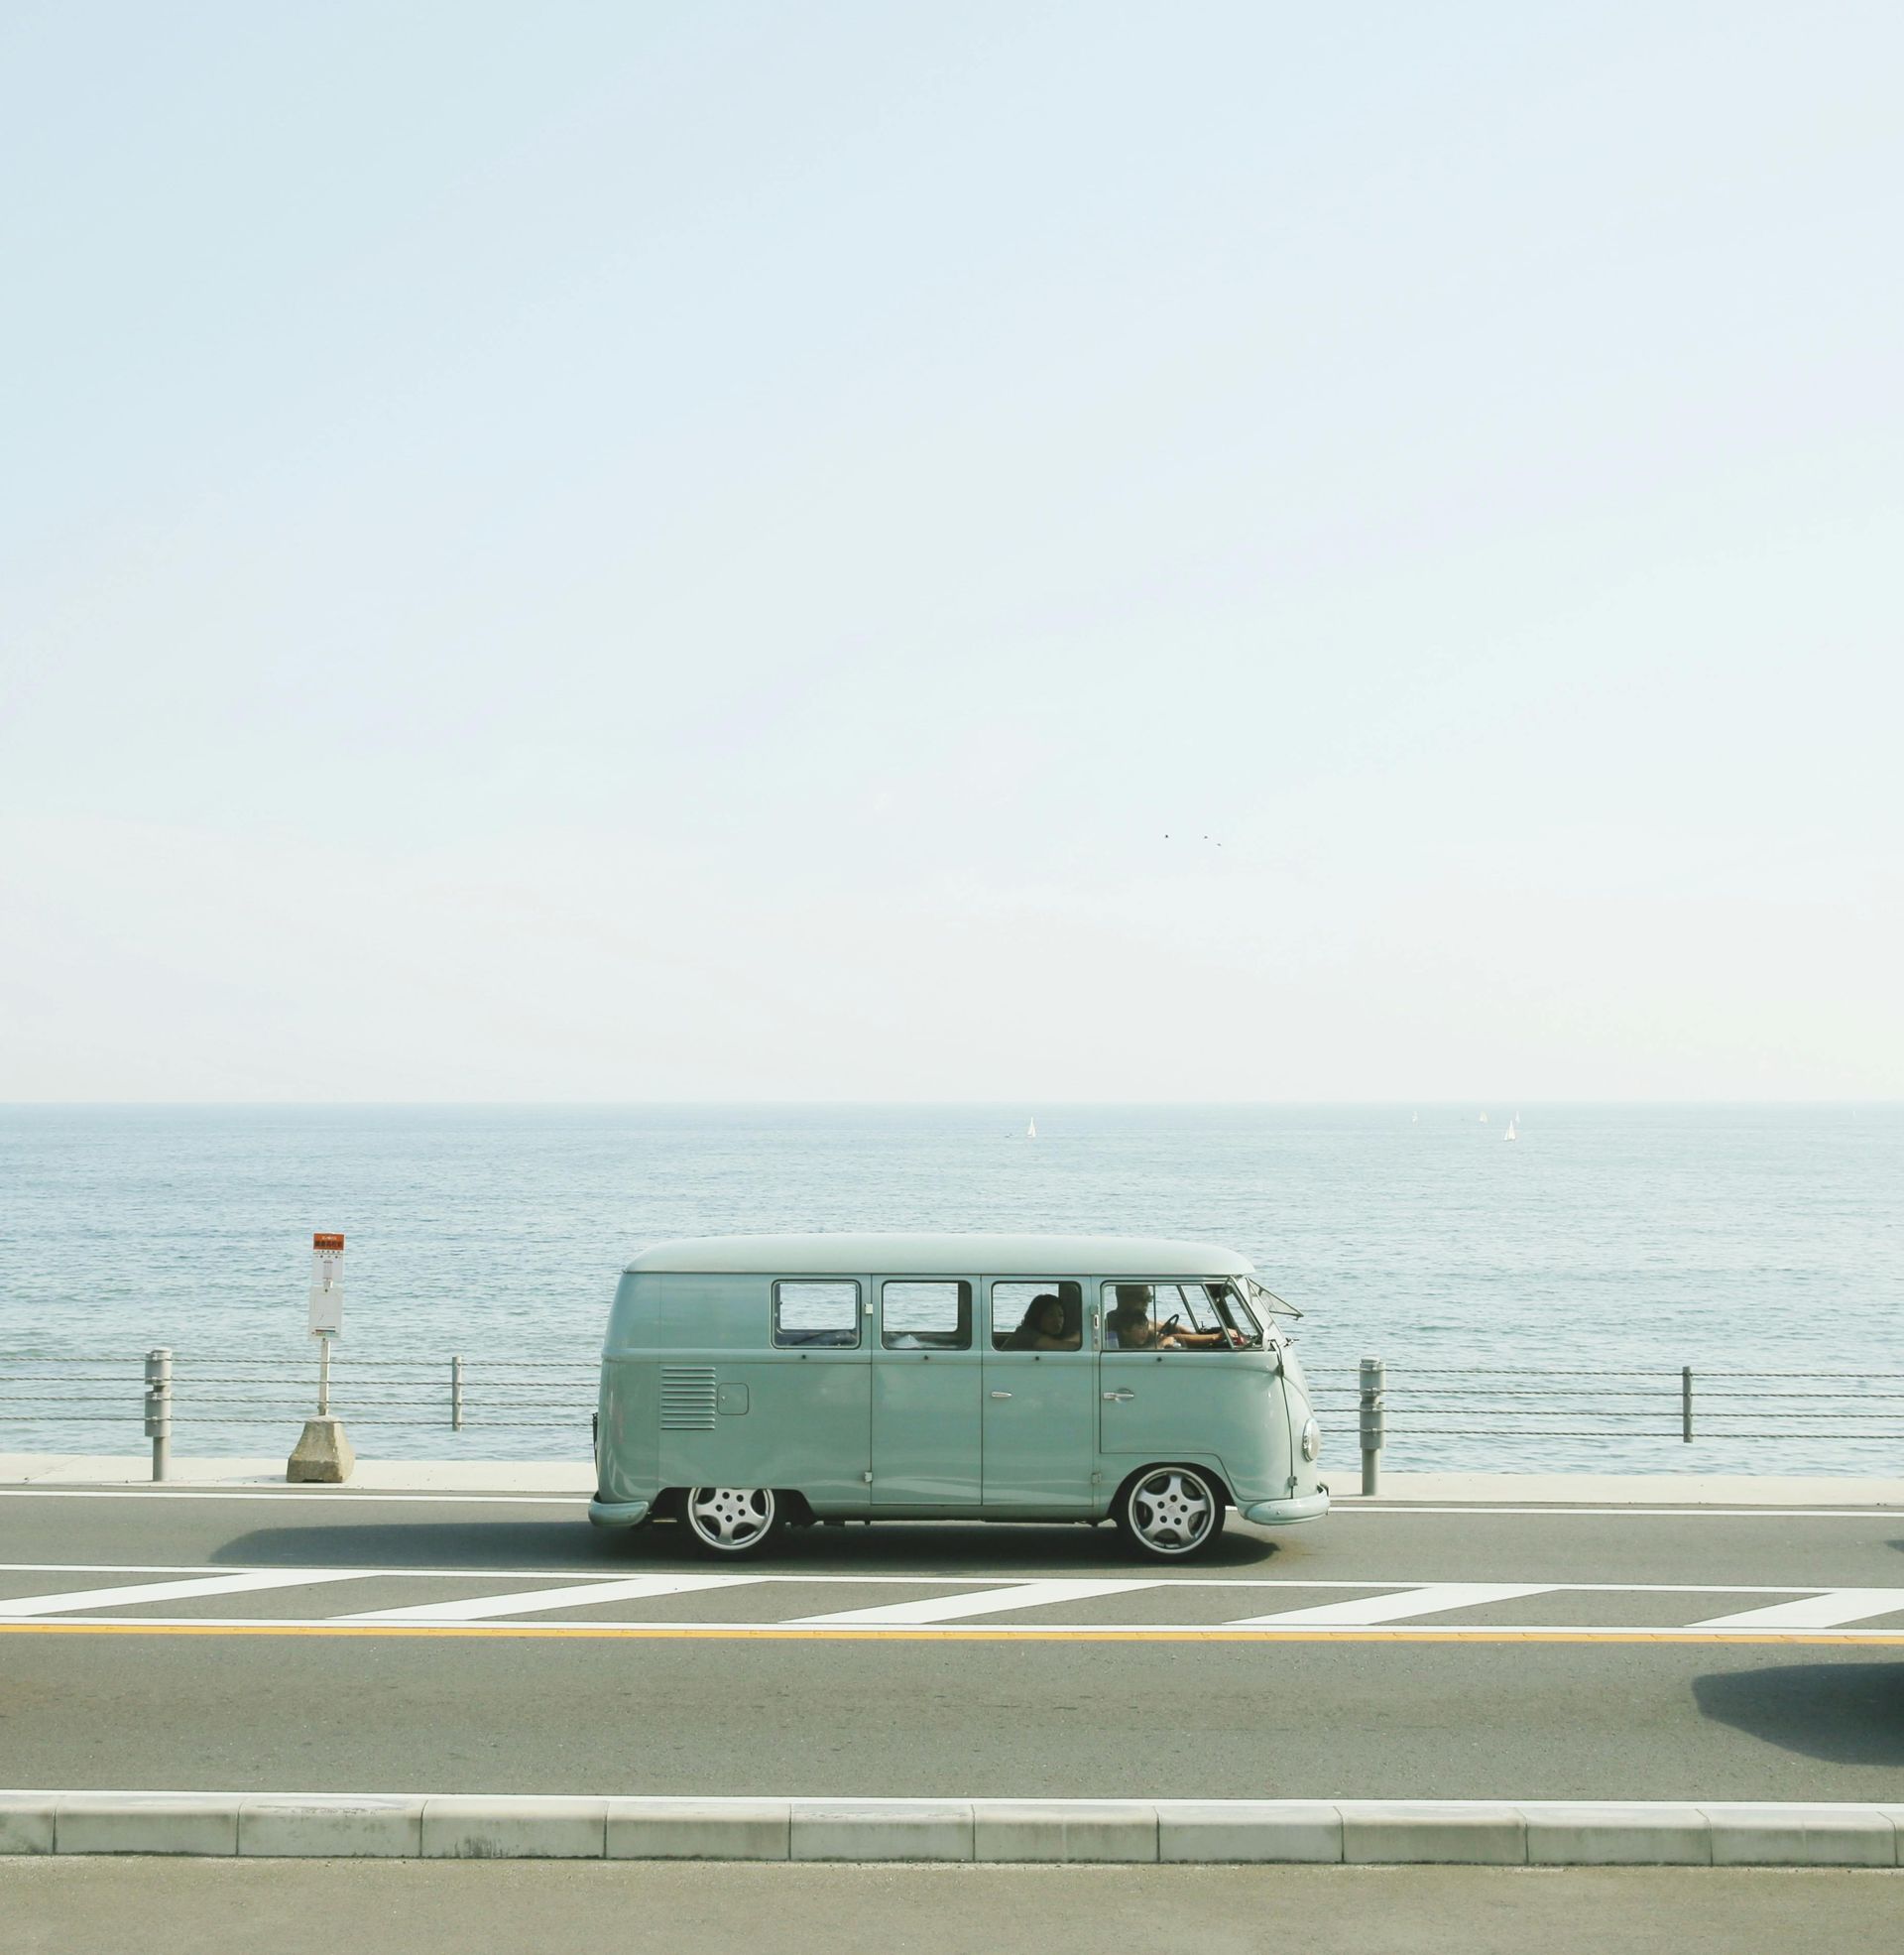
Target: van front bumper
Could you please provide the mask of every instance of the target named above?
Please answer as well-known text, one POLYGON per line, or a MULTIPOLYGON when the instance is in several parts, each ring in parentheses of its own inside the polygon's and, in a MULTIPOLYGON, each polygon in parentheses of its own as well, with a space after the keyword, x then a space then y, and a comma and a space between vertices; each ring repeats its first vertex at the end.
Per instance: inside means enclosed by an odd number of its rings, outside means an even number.
POLYGON ((652 1503, 645 1500, 626 1502, 605 1502, 598 1495, 589 1502, 588 1517, 591 1524, 600 1527, 631 1527, 639 1526, 649 1518, 652 1503))
POLYGON ((1242 1518, 1258 1526, 1291 1525, 1323 1518, 1330 1509, 1330 1496, 1326 1490, 1319 1490, 1313 1494, 1299 1498, 1253 1503, 1242 1509, 1242 1518))

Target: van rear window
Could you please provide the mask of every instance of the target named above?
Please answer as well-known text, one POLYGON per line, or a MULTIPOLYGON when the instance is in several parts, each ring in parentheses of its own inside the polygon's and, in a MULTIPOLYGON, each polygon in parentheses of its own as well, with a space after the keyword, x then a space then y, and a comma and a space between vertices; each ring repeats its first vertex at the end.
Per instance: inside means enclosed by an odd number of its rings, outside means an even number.
POLYGON ((828 1348, 855 1348, 860 1342, 859 1284, 854 1281, 777 1281, 774 1285, 774 1344, 783 1347, 828 1348))
POLYGON ((882 1284, 882 1340, 888 1350, 970 1350, 972 1342, 971 1283, 962 1280, 939 1281, 889 1281, 882 1284))

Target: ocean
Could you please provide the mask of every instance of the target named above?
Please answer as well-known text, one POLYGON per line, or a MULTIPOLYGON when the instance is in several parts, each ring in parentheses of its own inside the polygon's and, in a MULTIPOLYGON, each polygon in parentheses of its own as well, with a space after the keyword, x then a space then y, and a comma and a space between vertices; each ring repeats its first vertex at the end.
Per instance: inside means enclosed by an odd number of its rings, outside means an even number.
POLYGON ((768 1230, 1025 1230, 1179 1235, 1236 1247, 1301 1312, 1297 1349, 1325 1392, 1328 1464, 1354 1461, 1353 1370, 1364 1355, 1387 1364, 1391 1467, 1904 1473, 1904 1106, 1067 1106, 0 1107, 0 1450, 139 1452, 140 1360, 152 1345, 176 1351, 178 1453, 288 1452, 312 1369, 303 1323, 311 1232, 346 1234, 347 1316, 338 1359, 338 1403, 362 1456, 587 1457, 590 1368, 622 1261, 667 1237, 768 1230), (193 1388, 193 1369, 217 1358, 287 1382, 268 1407, 193 1388), (448 1429, 450 1354, 469 1362, 468 1424, 448 1429), (1679 1368, 1695 1369, 1699 1436, 1679 1439, 1679 1368), (79 1359, 97 1361, 82 1394, 39 1387, 79 1359), (423 1387, 414 1398, 373 1389, 377 1368, 423 1387), (1781 1389, 1804 1396, 1773 1403, 1723 1395, 1781 1389))

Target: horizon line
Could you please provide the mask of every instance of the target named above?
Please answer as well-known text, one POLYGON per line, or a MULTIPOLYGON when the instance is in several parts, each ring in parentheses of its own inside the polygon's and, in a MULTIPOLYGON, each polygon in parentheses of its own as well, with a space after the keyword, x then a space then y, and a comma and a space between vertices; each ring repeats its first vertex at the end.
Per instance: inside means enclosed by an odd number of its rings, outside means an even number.
POLYGON ((1559 1096, 1548 1098, 1523 1094, 1487 1096, 1192 1099, 1188 1098, 817 1098, 768 1096, 753 1098, 364 1099, 0 1099, 0 1111, 47 1110, 592 1110, 761 1108, 952 1108, 1036 1110, 1040 1108, 1309 1108, 1481 1109, 1538 1107, 1904 1107, 1904 1095, 1783 1097, 1559 1096))

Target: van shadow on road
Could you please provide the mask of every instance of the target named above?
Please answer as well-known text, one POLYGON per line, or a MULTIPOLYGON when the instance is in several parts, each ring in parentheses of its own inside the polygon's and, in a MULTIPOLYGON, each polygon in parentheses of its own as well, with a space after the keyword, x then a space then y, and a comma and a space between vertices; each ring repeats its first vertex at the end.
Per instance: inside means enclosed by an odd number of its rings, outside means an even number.
POLYGON ((1692 1683, 1696 1702, 1704 1716, 1796 1754, 1828 1762, 1890 1767, 1904 1766, 1904 1663, 1831 1662, 1767 1666, 1702 1675, 1692 1683))
MULTIPOLYGON (((1277 1542, 1238 1530, 1226 1533, 1209 1555, 1182 1565, 1127 1555, 1111 1527, 1032 1524, 977 1526, 891 1523, 873 1526, 819 1527, 789 1530, 761 1557, 732 1563, 734 1574, 917 1574, 943 1576, 1025 1573, 1172 1578, 1265 1569, 1282 1550, 1277 1542)), ((259 1527, 217 1547, 211 1561, 249 1566, 516 1569, 572 1568, 579 1572, 609 1574, 685 1569, 711 1571, 726 1565, 696 1551, 678 1527, 661 1524, 631 1533, 597 1531, 581 1522, 458 1521, 369 1523, 335 1520, 318 1525, 259 1527)))

